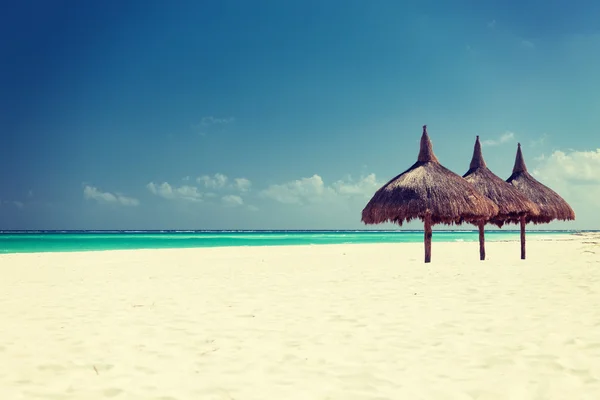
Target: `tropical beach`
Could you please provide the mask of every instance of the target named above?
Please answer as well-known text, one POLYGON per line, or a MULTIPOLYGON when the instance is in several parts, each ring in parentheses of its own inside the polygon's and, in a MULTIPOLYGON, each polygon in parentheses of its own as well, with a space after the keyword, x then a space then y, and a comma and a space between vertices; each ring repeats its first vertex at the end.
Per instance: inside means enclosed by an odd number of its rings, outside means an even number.
POLYGON ((13 2, 0 13, 2 66, 0 80, 0 400, 531 400, 600 399, 600 148, 599 140, 600 2, 587 2, 583 8, 560 2, 444 2, 284 1, 88 2, 70 0, 58 2, 13 2))
POLYGON ((488 243, 486 262, 478 261, 477 242, 435 243, 437 257, 429 264, 422 264, 422 243, 239 247, 4 254, 0 256, 2 275, 0 282, 0 397, 8 399, 386 399, 568 399, 597 399, 600 395, 600 310, 593 305, 600 302, 600 233, 581 233, 529 239, 527 260, 520 260, 518 238, 488 243))

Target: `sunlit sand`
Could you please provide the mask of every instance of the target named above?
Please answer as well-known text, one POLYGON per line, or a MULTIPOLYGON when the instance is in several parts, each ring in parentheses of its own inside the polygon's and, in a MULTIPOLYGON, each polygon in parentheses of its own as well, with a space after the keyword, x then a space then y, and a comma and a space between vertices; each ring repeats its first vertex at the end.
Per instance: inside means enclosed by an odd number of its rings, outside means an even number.
POLYGON ((432 243, 432 264, 423 264, 423 244, 388 244, 256 247, 23 254, 0 255, 0 399, 309 399, 444 399, 599 399, 600 391, 600 236, 587 235, 528 241, 528 260, 519 260, 519 242, 487 242, 487 261, 479 262, 478 243, 432 243))

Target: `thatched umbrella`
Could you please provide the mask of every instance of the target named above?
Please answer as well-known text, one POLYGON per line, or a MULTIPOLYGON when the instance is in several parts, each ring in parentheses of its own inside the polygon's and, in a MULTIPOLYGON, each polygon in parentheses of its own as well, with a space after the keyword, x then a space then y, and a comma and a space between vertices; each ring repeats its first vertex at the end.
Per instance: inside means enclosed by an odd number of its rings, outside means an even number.
POLYGON ((520 144, 519 142, 512 175, 506 181, 511 184, 539 207, 540 212, 538 216, 530 215, 523 215, 519 218, 521 234, 521 259, 526 259, 525 244, 525 226, 527 222, 540 223, 547 223, 553 220, 575 220, 575 214, 573 210, 565 200, 554 191, 541 183, 534 178, 528 173, 523 157, 520 144))
MULTIPOLYGON (((497 205, 499 210, 497 215, 488 221, 500 227, 505 223, 510 222, 516 223, 520 221, 521 216, 540 216, 540 211, 538 207, 513 186, 494 174, 487 166, 483 158, 479 136, 477 136, 473 154, 469 169, 463 176, 466 180, 474 185, 477 190, 483 194, 497 205)), ((485 249, 484 226, 487 222, 482 219, 476 223, 479 229, 480 260, 485 260, 485 249)))
POLYGON ((431 259, 431 251, 432 225, 442 223, 449 225, 478 221, 482 219, 487 220, 497 214, 498 208, 494 203, 476 190, 474 186, 458 175, 441 165, 433 152, 432 146, 425 126, 423 126, 423 132, 420 144, 420 150, 417 162, 407 170, 391 180, 377 191, 362 212, 362 221, 366 224, 373 224, 391 222, 402 225, 404 221, 408 222, 413 219, 421 219, 424 223, 425 260, 427 264, 431 259))

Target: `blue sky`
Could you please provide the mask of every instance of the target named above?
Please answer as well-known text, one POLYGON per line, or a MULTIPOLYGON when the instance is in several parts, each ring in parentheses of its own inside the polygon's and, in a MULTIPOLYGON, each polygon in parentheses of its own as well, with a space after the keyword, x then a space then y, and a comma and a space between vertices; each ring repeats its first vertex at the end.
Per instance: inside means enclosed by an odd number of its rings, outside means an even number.
POLYGON ((600 73, 600 3, 592 1, 411 1, 158 1, 20 1, 8 5, 0 18, 0 130, 3 141, 0 151, 0 229, 361 229, 360 212, 377 187, 415 163, 422 124, 428 124, 436 155, 445 166, 462 175, 468 167, 476 134, 484 141, 484 156, 491 170, 503 178, 510 176, 517 142, 521 142, 528 167, 539 180, 558 191, 576 209, 576 222, 554 223, 543 228, 600 229, 600 73))

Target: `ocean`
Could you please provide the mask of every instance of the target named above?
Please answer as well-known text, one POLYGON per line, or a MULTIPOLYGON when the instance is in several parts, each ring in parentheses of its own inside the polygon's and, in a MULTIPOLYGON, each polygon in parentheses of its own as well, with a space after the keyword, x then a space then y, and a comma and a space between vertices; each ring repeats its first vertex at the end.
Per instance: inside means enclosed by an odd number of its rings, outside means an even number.
MULTIPOLYGON (((350 231, 342 230, 340 231, 17 231, 0 231, 0 253, 67 252, 138 249, 183 248, 246 246, 318 245, 323 244, 403 243, 423 242, 423 231, 350 231)), ((478 241, 478 231, 438 231, 433 233, 433 242, 478 241)), ((519 231, 491 230, 486 232, 486 241, 519 240, 519 231)), ((570 234, 574 231, 527 231, 528 238, 570 234)))

